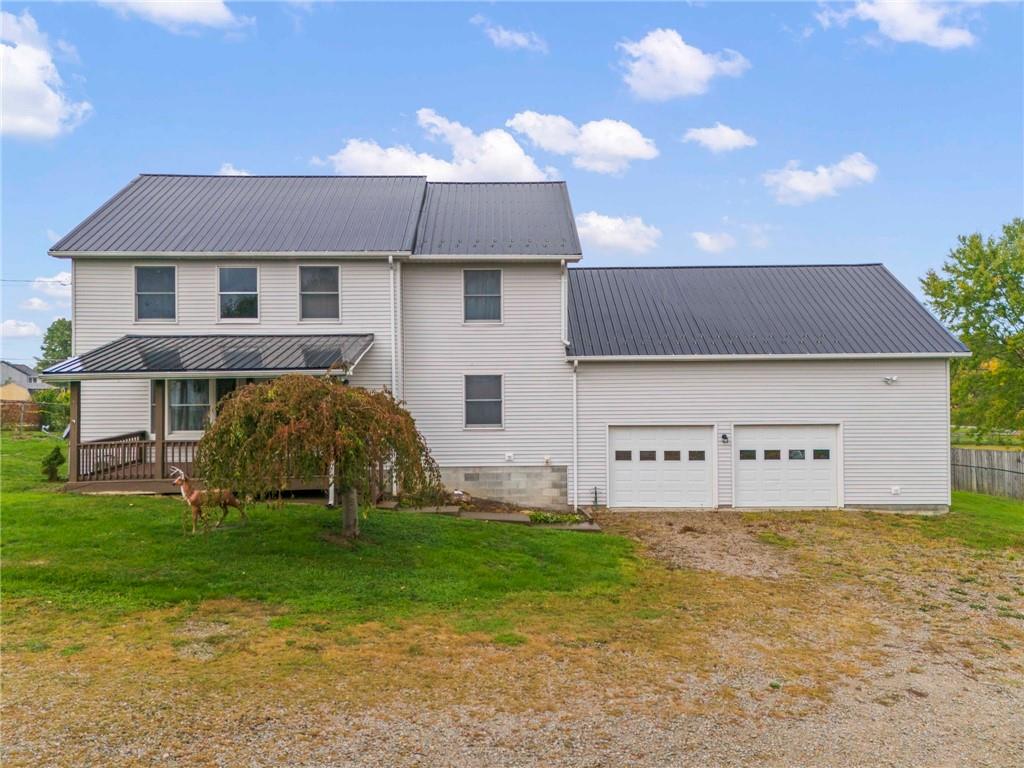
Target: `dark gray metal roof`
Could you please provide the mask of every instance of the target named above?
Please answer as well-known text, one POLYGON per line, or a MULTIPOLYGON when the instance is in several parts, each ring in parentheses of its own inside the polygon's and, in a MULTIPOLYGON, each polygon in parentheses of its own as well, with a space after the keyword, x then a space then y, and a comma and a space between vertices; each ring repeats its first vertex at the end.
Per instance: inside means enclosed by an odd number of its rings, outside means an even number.
POLYGON ((581 249, 565 183, 427 183, 424 177, 314 176, 226 176, 140 175, 49 249, 54 256, 121 254, 245 255, 264 254, 413 253, 421 255, 510 255, 579 256, 581 249))
POLYGON ((426 181, 421 177, 264 176, 140 175, 50 249, 55 256, 77 253, 312 253, 411 252, 426 181))
POLYGON ((3 363, 15 369, 25 375, 31 377, 37 375, 37 372, 32 368, 23 364, 15 363, 3 360, 3 363))
POLYGON ((283 335, 125 336, 79 356, 73 357, 45 370, 43 376, 69 378, 110 374, 155 374, 256 372, 323 371, 334 366, 343 370, 351 368, 371 346, 374 338, 372 334, 357 335, 283 335))
POLYGON ((565 182, 524 182, 520 183, 428 183, 423 209, 417 232, 415 255, 554 255, 579 256, 581 248, 565 182))
POLYGON ((616 356, 820 355, 929 354, 944 356, 967 352, 966 347, 948 332, 882 264, 855 265, 715 267, 617 268, 576 268, 569 270, 569 355, 575 357, 616 356))

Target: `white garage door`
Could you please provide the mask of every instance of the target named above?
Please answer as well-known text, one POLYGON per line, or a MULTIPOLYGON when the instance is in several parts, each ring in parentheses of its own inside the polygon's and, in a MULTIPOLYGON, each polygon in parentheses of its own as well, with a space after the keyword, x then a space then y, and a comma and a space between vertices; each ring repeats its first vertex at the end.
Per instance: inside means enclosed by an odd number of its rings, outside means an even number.
POLYGON ((788 425, 784 426, 745 426, 736 428, 734 437, 735 495, 734 506, 739 507, 834 507, 838 505, 837 482, 837 428, 833 425, 788 425))
POLYGON ((712 507, 712 459, 713 437, 712 427, 645 426, 641 427, 611 427, 609 436, 610 458, 610 507, 712 507))

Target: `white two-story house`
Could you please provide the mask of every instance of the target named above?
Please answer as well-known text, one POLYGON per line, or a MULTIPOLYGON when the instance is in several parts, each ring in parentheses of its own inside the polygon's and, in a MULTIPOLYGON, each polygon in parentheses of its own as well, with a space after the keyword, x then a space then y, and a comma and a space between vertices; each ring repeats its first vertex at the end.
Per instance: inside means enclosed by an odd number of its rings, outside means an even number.
POLYGON ((56 244, 49 253, 73 263, 73 358, 45 371, 45 379, 72 385, 71 489, 168 490, 168 467, 189 464, 204 425, 215 418, 218 398, 245 382, 290 373, 342 376, 353 385, 388 388, 407 404, 449 484, 483 496, 542 506, 685 507, 945 507, 949 504, 948 360, 966 352, 882 265, 780 267, 584 269, 569 197, 564 183, 429 183, 422 177, 252 177, 140 175, 56 244))

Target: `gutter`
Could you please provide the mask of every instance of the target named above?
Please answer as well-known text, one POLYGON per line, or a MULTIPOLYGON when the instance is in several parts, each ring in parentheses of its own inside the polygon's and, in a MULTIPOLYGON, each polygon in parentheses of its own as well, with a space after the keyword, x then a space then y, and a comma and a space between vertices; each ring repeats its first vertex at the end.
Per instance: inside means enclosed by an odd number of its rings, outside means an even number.
POLYGON ((915 359, 941 359, 971 357, 971 352, 916 352, 914 353, 832 353, 820 354, 814 353, 792 354, 711 354, 689 355, 597 355, 591 356, 569 355, 566 359, 571 362, 660 362, 711 361, 718 362, 741 361, 763 361, 782 360, 786 361, 809 360, 837 360, 878 359, 882 360, 915 359))

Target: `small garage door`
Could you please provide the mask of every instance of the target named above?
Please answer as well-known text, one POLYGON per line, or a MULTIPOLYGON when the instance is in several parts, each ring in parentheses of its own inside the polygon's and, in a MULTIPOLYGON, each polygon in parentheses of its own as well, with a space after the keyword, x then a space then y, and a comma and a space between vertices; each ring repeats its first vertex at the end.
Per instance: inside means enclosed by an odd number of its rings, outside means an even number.
POLYGON ((611 427, 609 436, 610 450, 610 507, 658 507, 667 508, 712 506, 712 459, 713 437, 712 427, 672 426, 645 427, 611 427))
POLYGON ((833 425, 786 425, 782 426, 745 426, 736 428, 734 439, 735 485, 735 507, 834 507, 838 505, 837 428, 833 425))

